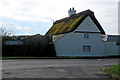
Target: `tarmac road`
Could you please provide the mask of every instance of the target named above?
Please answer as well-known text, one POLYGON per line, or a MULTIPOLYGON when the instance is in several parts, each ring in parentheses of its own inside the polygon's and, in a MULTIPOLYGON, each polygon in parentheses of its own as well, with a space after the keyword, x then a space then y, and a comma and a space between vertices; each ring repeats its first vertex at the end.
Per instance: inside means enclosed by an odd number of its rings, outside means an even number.
POLYGON ((111 78, 111 77, 103 73, 102 74, 102 69, 108 66, 115 65, 113 64, 118 64, 118 58, 111 58, 107 59, 108 58, 104 59, 14 59, 6 60, 2 60, 2 77, 5 78, 111 78))

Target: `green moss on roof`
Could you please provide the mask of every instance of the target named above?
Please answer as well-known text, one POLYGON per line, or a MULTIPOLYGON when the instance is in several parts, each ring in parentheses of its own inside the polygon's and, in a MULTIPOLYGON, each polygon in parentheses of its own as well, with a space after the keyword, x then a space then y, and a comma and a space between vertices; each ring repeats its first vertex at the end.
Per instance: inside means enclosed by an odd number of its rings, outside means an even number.
POLYGON ((104 30, 103 29, 95 17, 93 12, 89 10, 87 10, 82 12, 81 12, 77 14, 75 14, 69 17, 64 18, 60 20, 55 21, 53 25, 48 31, 45 35, 46 36, 54 35, 59 34, 63 34, 71 32, 75 30, 82 22, 87 16, 90 16, 91 18, 94 22, 98 28, 99 30, 100 28, 101 33, 104 34, 105 34, 104 30))
POLYGON ((68 18, 66 18, 56 21, 49 31, 48 31, 46 35, 53 35, 57 34, 64 33, 71 31, 75 26, 76 23, 81 19, 83 19, 81 18, 85 15, 79 15, 81 16, 77 15, 74 15, 68 18))

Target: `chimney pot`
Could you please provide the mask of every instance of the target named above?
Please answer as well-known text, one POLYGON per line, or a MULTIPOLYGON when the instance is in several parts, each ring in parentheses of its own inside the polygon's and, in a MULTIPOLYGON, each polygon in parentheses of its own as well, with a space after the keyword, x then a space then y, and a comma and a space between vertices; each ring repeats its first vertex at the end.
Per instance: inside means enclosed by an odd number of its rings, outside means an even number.
POLYGON ((71 11, 71 7, 70 10, 69 9, 68 13, 69 18, 71 15, 76 14, 76 10, 74 10, 74 6, 71 11))
POLYGON ((74 11, 74 6, 73 9, 74 11))

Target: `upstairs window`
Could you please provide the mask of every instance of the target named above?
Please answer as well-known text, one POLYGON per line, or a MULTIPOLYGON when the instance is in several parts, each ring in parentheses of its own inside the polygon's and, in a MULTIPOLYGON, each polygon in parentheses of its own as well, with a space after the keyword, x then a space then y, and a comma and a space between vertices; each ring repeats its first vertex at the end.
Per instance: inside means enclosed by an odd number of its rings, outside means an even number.
POLYGON ((89 38, 89 33, 84 33, 84 38, 89 38))
POLYGON ((83 45, 83 52, 90 52, 90 45, 83 45))

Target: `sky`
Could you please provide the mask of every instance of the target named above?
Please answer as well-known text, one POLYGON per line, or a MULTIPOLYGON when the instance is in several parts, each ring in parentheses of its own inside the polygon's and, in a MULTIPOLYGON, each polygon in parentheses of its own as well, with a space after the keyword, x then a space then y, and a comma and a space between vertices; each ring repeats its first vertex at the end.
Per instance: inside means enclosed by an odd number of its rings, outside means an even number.
POLYGON ((5 27, 14 31, 14 35, 30 35, 39 34, 44 35, 52 26, 54 21, 58 20, 62 18, 68 17, 68 10, 73 7, 74 7, 77 13, 78 13, 85 10, 89 9, 94 12, 95 15, 97 19, 103 28, 105 30, 106 34, 113 35, 117 35, 118 33, 118 1, 120 0, 0 0, 0 27, 5 27))

